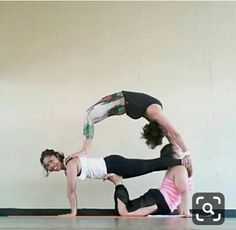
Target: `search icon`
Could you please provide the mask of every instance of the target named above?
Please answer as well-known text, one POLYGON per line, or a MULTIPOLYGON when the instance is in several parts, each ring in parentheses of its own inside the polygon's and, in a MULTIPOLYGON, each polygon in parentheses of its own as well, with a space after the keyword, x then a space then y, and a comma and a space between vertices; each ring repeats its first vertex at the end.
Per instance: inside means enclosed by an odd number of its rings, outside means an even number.
POLYGON ((205 213, 209 213, 213 215, 215 214, 213 210, 213 207, 211 203, 205 203, 202 208, 202 209, 205 213))

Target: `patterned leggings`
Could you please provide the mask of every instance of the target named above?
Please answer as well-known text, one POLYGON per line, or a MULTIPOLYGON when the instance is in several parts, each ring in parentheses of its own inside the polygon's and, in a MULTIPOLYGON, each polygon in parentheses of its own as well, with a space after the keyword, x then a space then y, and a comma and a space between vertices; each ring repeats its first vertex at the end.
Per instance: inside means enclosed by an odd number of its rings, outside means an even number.
POLYGON ((122 92, 118 92, 118 93, 113 94, 102 98, 102 99, 92 106, 87 110, 84 119, 84 124, 83 133, 87 140, 88 139, 92 139, 94 135, 94 124, 99 122, 110 116, 115 115, 121 115, 125 113, 125 106, 121 104, 121 98, 123 98, 123 94, 122 92))

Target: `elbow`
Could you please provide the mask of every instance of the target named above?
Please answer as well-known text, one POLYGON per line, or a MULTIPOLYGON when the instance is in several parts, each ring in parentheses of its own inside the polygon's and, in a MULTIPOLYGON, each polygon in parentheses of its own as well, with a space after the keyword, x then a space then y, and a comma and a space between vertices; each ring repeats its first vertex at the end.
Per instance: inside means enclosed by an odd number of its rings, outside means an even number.
POLYGON ((168 135, 169 135, 171 139, 176 140, 180 138, 181 138, 181 136, 179 132, 175 131, 171 133, 168 133, 168 135))
POLYGON ((68 197, 69 196, 74 195, 76 191, 73 189, 69 189, 67 192, 68 197))
POLYGON ((188 191, 187 186, 183 185, 181 187, 180 185, 178 189, 181 194, 186 194, 188 191))
POLYGON ((186 189, 181 189, 180 191, 181 195, 186 195, 188 192, 188 190, 186 189))

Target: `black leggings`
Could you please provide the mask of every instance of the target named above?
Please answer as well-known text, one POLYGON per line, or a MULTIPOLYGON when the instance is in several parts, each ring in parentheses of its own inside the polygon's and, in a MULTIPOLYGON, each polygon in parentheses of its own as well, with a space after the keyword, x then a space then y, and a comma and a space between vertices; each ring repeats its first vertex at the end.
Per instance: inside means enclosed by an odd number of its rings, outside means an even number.
POLYGON ((130 178, 143 175, 146 174, 156 171, 167 170, 169 166, 170 167, 182 164, 180 159, 175 159, 166 157, 151 159, 146 160, 144 159, 129 159, 122 157, 124 156, 116 155, 111 155, 104 158, 106 165, 108 174, 109 173, 114 173, 124 178, 130 178))
POLYGON ((157 205, 157 209, 153 212, 148 214, 159 214, 166 215, 171 213, 171 211, 168 206, 163 195, 162 194, 158 189, 151 189, 140 197, 133 200, 130 200, 128 192, 125 186, 123 184, 121 185, 117 185, 115 188, 114 198, 115 202, 115 208, 118 214, 117 199, 119 198, 125 205, 129 213, 137 210, 141 208, 148 207, 153 205, 157 205))

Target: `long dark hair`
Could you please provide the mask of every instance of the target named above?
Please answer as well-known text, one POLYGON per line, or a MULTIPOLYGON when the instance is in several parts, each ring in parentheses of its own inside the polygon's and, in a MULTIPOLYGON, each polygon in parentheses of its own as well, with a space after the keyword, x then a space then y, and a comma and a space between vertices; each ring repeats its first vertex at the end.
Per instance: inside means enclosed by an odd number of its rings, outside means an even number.
POLYGON ((161 126, 156 122, 151 121, 150 123, 145 125, 143 128, 143 133, 141 133, 141 137, 145 139, 146 139, 146 144, 152 149, 153 149, 157 146, 162 144, 162 139, 164 138, 165 134, 161 126))
POLYGON ((49 174, 49 171, 46 166, 43 162, 44 158, 48 156, 53 156, 57 157, 60 161, 62 164, 64 160, 64 158, 65 158, 63 153, 55 151, 52 149, 47 149, 45 150, 41 153, 40 162, 44 169, 45 169, 46 173, 45 177, 46 175, 46 178, 49 174))

